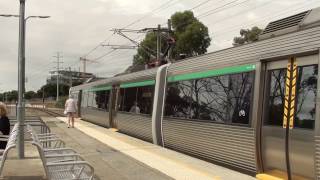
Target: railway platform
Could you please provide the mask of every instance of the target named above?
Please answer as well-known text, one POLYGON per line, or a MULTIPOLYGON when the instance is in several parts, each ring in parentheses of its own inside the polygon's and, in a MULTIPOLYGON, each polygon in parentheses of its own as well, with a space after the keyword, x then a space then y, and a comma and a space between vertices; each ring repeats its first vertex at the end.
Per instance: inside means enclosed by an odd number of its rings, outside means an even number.
MULTIPOLYGON (((33 117, 39 116, 50 128, 51 132, 55 133, 66 142, 66 146, 75 150, 88 162, 94 167, 96 180, 102 180, 106 179, 111 180, 167 180, 173 179, 190 180, 210 180, 252 180, 256 178, 247 175, 188 156, 181 153, 166 149, 144 141, 117 132, 113 129, 107 129, 76 118, 75 128, 67 128, 66 117, 55 117, 42 114, 35 114, 32 112, 33 117)), ((45 179, 44 172, 39 155, 35 147, 26 142, 26 157, 23 161, 16 158, 17 153, 15 149, 10 153, 10 157, 6 162, 3 172, 3 179, 17 180, 24 179, 30 179, 40 180, 45 179)), ((29 110, 27 108, 27 114, 30 114, 29 110)), ((12 115, 15 115, 12 109, 12 115)))
POLYGON ((238 179, 245 180, 253 180, 255 178, 229 169, 206 162, 180 153, 160 147, 144 141, 116 132, 112 129, 107 129, 76 118, 75 128, 67 128, 65 117, 41 117, 49 126, 53 132, 59 134, 66 142, 68 146, 74 149, 82 155, 87 161, 93 165, 96 174, 99 179, 123 180, 128 179, 133 180, 154 179, 152 180, 169 179, 194 180, 194 179, 213 180, 234 180, 238 179))

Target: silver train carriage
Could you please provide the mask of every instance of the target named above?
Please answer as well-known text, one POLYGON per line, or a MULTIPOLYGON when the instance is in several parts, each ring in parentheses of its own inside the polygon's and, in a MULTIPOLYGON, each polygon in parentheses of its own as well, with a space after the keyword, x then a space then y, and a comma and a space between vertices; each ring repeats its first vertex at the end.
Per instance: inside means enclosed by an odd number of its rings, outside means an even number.
POLYGON ((257 42, 222 50, 204 55, 161 66, 157 68, 118 76, 74 87, 69 90, 77 99, 82 119, 89 121, 108 128, 115 128, 124 133, 158 145, 178 151, 231 168, 254 175, 259 173, 263 173, 295 179, 299 178, 312 179, 320 179, 320 114, 319 108, 320 96, 318 71, 320 58, 319 52, 320 44, 320 8, 302 12, 302 13, 269 23, 257 42))

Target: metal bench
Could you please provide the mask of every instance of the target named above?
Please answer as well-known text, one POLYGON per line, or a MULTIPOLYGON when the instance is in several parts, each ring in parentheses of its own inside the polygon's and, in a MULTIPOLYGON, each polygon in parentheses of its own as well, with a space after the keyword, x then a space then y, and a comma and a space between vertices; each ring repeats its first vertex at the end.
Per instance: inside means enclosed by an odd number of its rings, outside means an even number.
POLYGON ((57 135, 52 133, 38 134, 37 133, 33 128, 31 125, 27 124, 27 130, 31 135, 31 139, 32 139, 38 143, 41 144, 42 147, 46 149, 44 150, 51 149, 64 148, 65 146, 65 142, 59 138, 58 139, 57 135))
MULTIPOLYGON (((51 131, 50 129, 42 119, 38 118, 34 118, 32 119, 27 119, 25 120, 25 124, 30 125, 34 128, 38 128, 36 129, 40 132, 37 133, 44 133, 42 134, 50 133, 51 131)), ((10 119, 10 124, 14 124, 18 122, 16 119, 10 119)))
POLYGON ((42 134, 37 134, 30 125, 27 125, 27 129, 31 134, 33 141, 35 141, 41 145, 42 145, 44 152, 45 155, 60 154, 76 154, 78 153, 74 150, 70 148, 66 148, 65 146, 65 142, 59 138, 56 134, 52 133, 42 134), (50 144, 51 141, 56 141, 60 142, 56 145, 48 146, 47 144, 50 144), (49 140, 49 143, 48 142, 49 140))
POLYGON ((0 157, 1 162, 0 167, 0 174, 2 177, 2 173, 4 166, 5 162, 7 158, 8 154, 10 150, 16 147, 16 142, 18 130, 18 124, 15 124, 13 128, 8 137, 9 138, 0 138, 2 140, 8 141, 7 142, 6 148, 2 151, 2 153, 0 157))
POLYGON ((92 180, 94 175, 94 168, 89 164, 78 154, 74 150, 66 148, 50 149, 44 149, 40 141, 31 126, 27 126, 28 131, 31 132, 33 140, 32 144, 37 147, 41 159, 45 170, 46 175, 49 180, 75 179, 84 180, 92 180))

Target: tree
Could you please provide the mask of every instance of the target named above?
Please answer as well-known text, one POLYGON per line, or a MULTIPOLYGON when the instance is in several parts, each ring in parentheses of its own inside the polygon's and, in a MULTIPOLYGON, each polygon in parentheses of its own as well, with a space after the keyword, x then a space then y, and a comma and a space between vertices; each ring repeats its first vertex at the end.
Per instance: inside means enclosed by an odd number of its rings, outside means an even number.
POLYGON ((25 93, 25 99, 29 100, 37 97, 37 93, 33 91, 29 91, 25 93))
MULTIPOLYGON (((150 50, 155 52, 157 51, 157 34, 153 32, 149 32, 151 33, 147 33, 145 39, 141 42, 140 46, 137 51, 138 51, 136 55, 134 55, 133 64, 136 65, 141 65, 149 63, 152 59, 154 59, 156 54, 152 55, 151 53, 150 50), (146 49, 145 48, 151 49, 148 51, 147 49, 146 49)), ((161 35, 161 51, 163 51, 166 45, 165 43, 166 41, 161 35)))
POLYGON ((260 33, 262 33, 263 30, 258 27, 255 26, 250 29, 241 29, 240 32, 240 37, 235 37, 233 40, 233 45, 235 46, 242 45, 244 44, 253 42, 258 41, 258 37, 260 33))
MULTIPOLYGON (((47 84, 43 86, 37 91, 37 96, 40 97, 44 96, 43 95, 43 90, 44 88, 44 92, 45 98, 50 97, 56 97, 56 84, 47 84)), ((68 85, 60 84, 59 85, 59 92, 60 96, 67 96, 69 93, 69 87, 68 85)))
POLYGON ((171 16, 173 31, 174 29, 174 36, 176 40, 176 45, 173 50, 173 58, 180 59, 180 54, 185 54, 186 57, 190 57, 203 54, 207 52, 207 49, 210 45, 211 39, 208 33, 208 28, 195 17, 192 11, 186 11, 182 12, 177 12, 171 16))
MULTIPOLYGON (((177 12, 171 16, 171 20, 172 24, 173 32, 171 35, 175 38, 176 43, 172 50, 172 55, 171 53, 172 58, 176 59, 180 59, 180 55, 183 54, 187 57, 190 57, 203 54, 207 52, 207 48, 209 47, 211 39, 208 33, 208 28, 195 17, 192 11, 186 11, 182 12, 177 12)), ((137 53, 134 57, 133 61, 133 65, 137 65, 146 64, 154 59, 155 54, 153 55, 147 53, 145 49, 139 46, 137 53)), ((145 38, 141 43, 141 45, 148 48, 155 52, 157 48, 157 34, 152 32, 147 34, 145 38)), ((167 46, 167 39, 161 36, 161 52, 164 52, 167 46)))
POLYGON ((8 101, 17 101, 18 99, 18 91, 14 90, 7 92, 5 92, 5 95, 8 101))

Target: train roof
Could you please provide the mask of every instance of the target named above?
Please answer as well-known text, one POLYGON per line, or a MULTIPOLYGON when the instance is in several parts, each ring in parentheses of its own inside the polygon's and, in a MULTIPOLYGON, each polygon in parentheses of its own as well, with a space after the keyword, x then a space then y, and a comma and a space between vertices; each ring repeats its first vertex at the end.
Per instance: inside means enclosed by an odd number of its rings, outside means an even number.
POLYGON ((90 83, 83 84, 78 86, 75 86, 70 89, 73 91, 77 91, 81 89, 86 89, 92 87, 103 85, 122 84, 120 83, 127 82, 137 81, 150 80, 154 80, 156 75, 157 69, 159 68, 152 68, 154 69, 149 69, 132 73, 126 74, 121 75, 105 79, 90 83))
MULTIPOLYGON (((304 53, 318 53, 320 45, 320 8, 316 8, 298 14, 269 23, 259 38, 259 41, 229 48, 194 57, 191 57, 171 64, 168 69, 168 75, 171 76, 195 72, 204 71, 212 69, 216 69, 228 66, 235 66, 245 64, 255 64, 260 61, 275 58, 304 53), (283 22, 282 28, 278 28, 283 22), (289 21, 293 21, 291 25, 290 25, 289 21)), ((147 80, 154 80, 158 69, 156 68, 136 72, 122 75, 77 86, 71 88, 72 91, 75 91, 101 85, 119 84, 125 82, 129 82, 147 80)))

